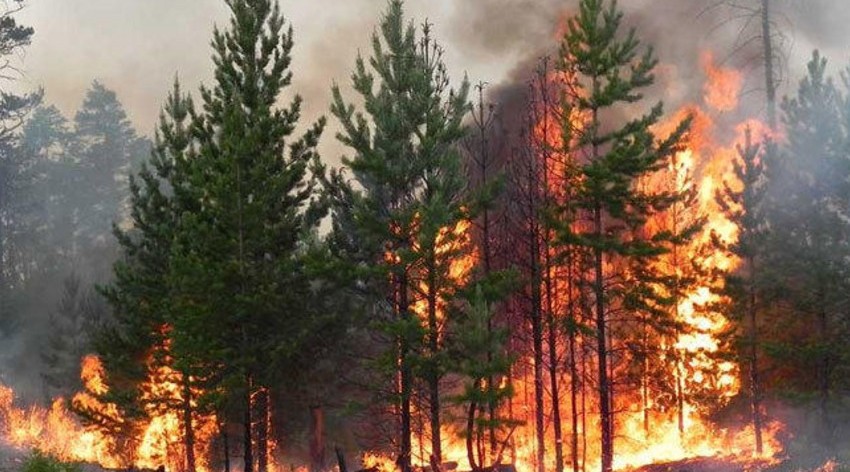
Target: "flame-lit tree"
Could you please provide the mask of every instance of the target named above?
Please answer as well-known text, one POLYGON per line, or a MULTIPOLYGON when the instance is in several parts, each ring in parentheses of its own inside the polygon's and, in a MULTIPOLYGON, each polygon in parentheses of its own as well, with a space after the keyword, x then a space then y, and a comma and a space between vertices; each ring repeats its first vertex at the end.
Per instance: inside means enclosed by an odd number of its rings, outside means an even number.
POLYGON ((616 3, 599 0, 582 0, 579 15, 570 20, 564 39, 561 68, 575 80, 563 103, 563 116, 580 116, 585 121, 581 127, 566 127, 565 143, 576 143, 572 151, 578 154, 579 184, 568 204, 571 210, 588 216, 588 225, 565 224, 560 231, 562 241, 585 250, 591 255, 592 265, 591 281, 596 349, 598 401, 601 430, 601 468, 603 472, 612 470, 614 450, 614 418, 610 355, 612 347, 611 315, 622 307, 622 292, 606 282, 605 267, 614 262, 663 254, 666 250, 657 234, 629 235, 627 230, 641 224, 653 215, 670 207, 676 200, 676 194, 667 191, 640 188, 639 180, 665 166, 680 148, 689 122, 683 122, 666 138, 657 140, 650 129, 662 116, 662 107, 659 103, 637 118, 618 122, 611 115, 620 107, 637 105, 643 97, 640 90, 652 84, 656 60, 650 48, 641 54, 634 30, 623 35, 620 27, 623 15, 616 9, 616 3))
MULTIPOLYGON (((555 221, 561 218, 560 207, 569 197, 573 167, 560 142, 559 99, 563 80, 551 65, 551 60, 544 57, 528 85, 526 114, 521 133, 521 144, 515 149, 508 166, 509 170, 507 214, 511 230, 511 245, 514 249, 507 258, 521 274, 522 286, 511 301, 528 324, 528 330, 515 330, 513 337, 519 343, 529 346, 534 400, 533 416, 537 470, 545 470, 545 460, 547 423, 551 425, 556 472, 564 469, 564 452, 561 409, 561 366, 563 327, 572 321, 574 279, 568 275, 573 262, 569 249, 555 244, 555 221)), ((569 358, 571 375, 575 355, 569 358)), ((566 331, 574 332, 571 325, 566 331)))
MULTIPOLYGON (((473 285, 477 287, 505 286, 494 282, 514 279, 513 271, 505 271, 506 259, 500 249, 504 243, 505 222, 504 215, 505 184, 504 165, 501 161, 506 145, 505 132, 497 106, 485 101, 486 84, 480 83, 475 86, 478 100, 473 109, 471 129, 463 142, 470 181, 476 195, 477 218, 473 222, 475 244, 477 248, 478 266, 473 285)), ((501 430, 514 424, 509 408, 505 409, 503 403, 512 400, 513 390, 510 379, 511 364, 507 364, 505 372, 500 372, 508 340, 499 339, 501 329, 510 325, 505 318, 505 305, 501 298, 488 306, 485 325, 487 335, 475 339, 487 338, 492 341, 475 344, 490 350, 478 357, 472 348, 460 360, 478 358, 486 365, 490 375, 483 378, 466 374, 470 382, 465 395, 458 399, 467 406, 466 435, 470 467, 485 467, 488 458, 492 462, 500 460, 499 451, 510 438, 503 435, 501 430)), ((485 317, 481 309, 470 314, 485 317)), ((499 297, 506 297, 511 290, 505 290, 499 297)))
MULTIPOLYGON (((412 420, 415 378, 420 377, 427 386, 432 461, 441 461, 441 379, 448 370, 444 341, 449 320, 447 308, 462 281, 451 273, 453 262, 471 251, 469 238, 459 225, 469 218, 470 207, 467 198, 458 145, 465 131, 462 121, 468 110, 468 83, 464 80, 459 89, 452 89, 440 49, 430 36, 430 26, 426 25, 420 38, 413 26, 404 21, 402 1, 394 0, 389 2, 378 33, 373 37, 373 55, 369 61, 358 58, 353 78, 354 89, 364 100, 364 113, 345 101, 338 87, 334 87, 333 113, 339 120, 343 129, 338 138, 355 153, 343 162, 352 172, 359 188, 347 194, 352 208, 336 211, 338 215, 350 214, 354 232, 365 256, 360 262, 369 266, 363 275, 375 296, 377 316, 391 337, 395 347, 388 350, 388 362, 396 373, 398 386, 393 403, 400 417, 398 462, 404 472, 410 470, 412 420)), ((340 185, 348 185, 339 174, 334 180, 340 185)))
POLYGON ((734 176, 737 182, 726 182, 716 198, 724 214, 739 230, 737 242, 731 245, 716 241, 721 249, 731 252, 743 262, 742 267, 734 273, 725 275, 724 291, 730 302, 730 316, 742 321, 745 326, 741 337, 742 357, 748 368, 751 414, 755 438, 755 449, 757 454, 763 454, 762 430, 764 421, 762 408, 762 386, 759 362, 760 347, 759 322, 765 311, 764 275, 766 271, 762 266, 765 259, 764 248, 766 240, 764 213, 765 183, 765 167, 763 146, 753 141, 751 131, 747 129, 744 144, 737 147, 738 159, 734 164, 734 176))
MULTIPOLYGON (((110 416, 102 416, 100 410, 87 405, 75 405, 83 418, 120 438, 130 445, 122 452, 130 458, 136 445, 132 441, 139 424, 146 421, 142 385, 150 373, 149 369, 164 362, 163 351, 168 333, 164 328, 176 318, 174 292, 170 282, 178 218, 188 200, 178 198, 175 194, 185 176, 185 163, 190 143, 189 133, 191 101, 182 95, 177 83, 163 110, 150 160, 143 164, 138 174, 130 176, 130 215, 132 226, 128 231, 116 226, 115 231, 123 256, 114 266, 114 282, 100 289, 112 308, 111 320, 96 332, 93 345, 104 364, 112 388, 104 394, 87 392, 103 403, 114 403, 125 413, 121 422, 110 416), (156 356, 157 362, 150 362, 151 356, 156 356)), ((191 423, 185 423, 185 440, 190 447, 185 448, 187 470, 191 472, 195 468, 191 423)), ((186 403, 177 407, 191 411, 186 403)), ((157 401, 173 402, 173 397, 157 401)))
POLYGON ((508 328, 494 325, 495 310, 493 301, 504 297, 511 282, 509 278, 501 280, 508 283, 497 283, 491 278, 482 283, 476 283, 465 292, 466 301, 456 314, 456 333, 450 341, 450 351, 453 347, 453 371, 462 375, 465 379, 463 391, 452 400, 465 408, 465 429, 467 457, 472 470, 482 470, 500 463, 509 438, 502 439, 506 431, 515 428, 520 423, 502 413, 502 407, 513 394, 513 385, 503 385, 514 360, 505 350, 509 333, 508 328), (489 448, 489 461, 484 439, 486 434, 489 448))

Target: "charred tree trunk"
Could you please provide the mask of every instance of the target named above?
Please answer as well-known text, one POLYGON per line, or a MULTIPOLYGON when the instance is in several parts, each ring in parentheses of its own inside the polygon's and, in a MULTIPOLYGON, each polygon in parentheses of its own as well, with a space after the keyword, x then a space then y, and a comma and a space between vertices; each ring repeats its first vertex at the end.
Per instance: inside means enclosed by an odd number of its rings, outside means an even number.
MULTIPOLYGON (((531 271, 530 291, 532 304, 531 315, 533 354, 534 386, 535 421, 537 472, 545 472, 544 400, 543 359, 543 328, 541 290, 539 230, 537 225, 534 221, 529 235, 530 239, 531 271)), ((530 192, 529 205, 530 203, 529 214, 534 219, 534 213, 537 209, 533 188, 530 192)), ((530 167, 530 177, 529 182, 534 182, 533 163, 530 167)))
POLYGON ((642 348, 643 350, 641 387, 642 391, 643 426, 645 439, 649 438, 650 407, 649 406, 649 357, 648 353, 649 349, 649 323, 648 316, 644 314, 642 326, 643 330, 642 348))
POLYGON ((569 343, 569 366, 571 379, 570 386, 571 410, 571 455, 573 472, 579 472, 578 426, 578 397, 579 379, 577 370, 576 347, 576 337, 577 323, 575 316, 573 305, 572 282, 572 270, 570 270, 569 293, 569 300, 570 314, 573 318, 573 326, 570 327, 568 343, 569 343))
POLYGON ((548 317, 549 371, 550 385, 552 401, 552 418, 555 443, 555 472, 563 472, 564 468, 564 458, 560 406, 560 399, 558 379, 558 364, 557 347, 556 322, 550 301, 550 309, 548 317))
POLYGON ((268 472, 269 443, 268 439, 269 435, 269 420, 270 416, 269 393, 267 388, 263 387, 257 391, 256 411, 257 415, 256 437, 257 459, 257 472, 268 472))
MULTIPOLYGON (((545 458, 544 415, 544 391, 543 368, 543 332, 540 293, 540 282, 538 263, 534 262, 532 282, 532 324, 534 372, 535 429, 537 446, 536 451, 538 472, 545 472, 544 464, 545 458)), ((537 248, 536 242, 533 247, 537 248)))
POLYGON ((189 376, 183 372, 182 378, 183 388, 183 416, 184 438, 184 443, 186 467, 186 472, 196 472, 195 445, 195 441, 193 423, 192 395, 189 376))

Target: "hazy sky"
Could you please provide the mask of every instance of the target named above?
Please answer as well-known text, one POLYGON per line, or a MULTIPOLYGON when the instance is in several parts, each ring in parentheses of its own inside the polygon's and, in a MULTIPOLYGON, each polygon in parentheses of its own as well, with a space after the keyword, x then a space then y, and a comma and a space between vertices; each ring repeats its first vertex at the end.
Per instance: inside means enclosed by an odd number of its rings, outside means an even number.
MULTIPOLYGON (((47 102, 53 103, 69 115, 75 110, 91 81, 96 78, 109 87, 117 90, 131 117, 143 133, 151 130, 161 104, 176 72, 189 90, 195 90, 200 81, 209 81, 212 69, 209 43, 214 24, 226 25, 228 12, 223 0, 31 0, 25 11, 19 14, 20 21, 36 28, 35 40, 26 53, 25 66, 28 83, 45 86, 47 102)), ((357 50, 369 48, 369 35, 385 4, 383 0, 285 0, 280 3, 296 32, 294 55, 294 89, 306 97, 309 116, 315 116, 326 111, 330 87, 333 81, 347 82, 357 50)), ((453 40, 454 17, 458 12, 453 0, 408 0, 406 10, 420 22, 427 18, 436 24, 436 33, 446 47, 448 62, 453 75, 460 77, 467 71, 472 80, 498 81, 514 61, 509 57, 497 61, 474 45, 467 48, 453 40)))
MULTIPOLYGON (((209 81, 212 68, 209 43, 214 23, 224 27, 229 13, 223 0, 29 0, 27 8, 17 16, 22 23, 33 26, 37 32, 24 60, 27 84, 46 87, 46 102, 55 104, 71 118, 93 78, 116 90, 140 133, 151 133, 158 111, 176 73, 189 91, 195 91, 202 81, 209 81)), ((407 13, 419 23, 427 18, 434 23, 437 39, 445 46, 450 73, 457 79, 467 73, 472 81, 501 82, 520 62, 526 64, 556 44, 556 32, 563 16, 576 4, 576 0, 407 0, 407 13)), ((327 113, 330 87, 334 79, 346 85, 358 49, 368 52, 370 34, 386 4, 384 0, 281 0, 281 7, 295 29, 294 84, 289 93, 296 91, 305 97, 306 118, 311 119, 327 113)), ((687 68, 688 58, 698 57, 699 48, 710 47, 727 48, 713 29, 716 19, 695 16, 710 0, 620 0, 621 4, 641 26, 641 37, 661 44, 662 61, 687 68)), ((830 51, 837 63, 846 65, 850 44, 847 26, 850 22, 850 0, 776 0, 785 18, 799 29, 792 42, 795 58, 791 70, 798 69, 815 45, 830 51)))

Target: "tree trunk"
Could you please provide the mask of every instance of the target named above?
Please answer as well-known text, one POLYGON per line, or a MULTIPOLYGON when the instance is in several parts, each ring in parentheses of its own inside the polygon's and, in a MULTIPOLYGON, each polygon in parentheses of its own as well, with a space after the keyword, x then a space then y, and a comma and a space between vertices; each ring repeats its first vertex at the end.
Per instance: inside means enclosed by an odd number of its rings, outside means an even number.
POLYGON ((243 434, 243 457, 244 461, 243 472, 253 472, 253 439, 252 416, 252 401, 251 397, 252 391, 252 379, 250 373, 246 377, 246 389, 244 401, 243 434))
POLYGON ((322 406, 315 405, 310 407, 310 413, 311 419, 309 435, 310 437, 309 447, 310 457, 310 472, 322 472, 325 467, 325 448, 324 425, 324 416, 322 406))
MULTIPOLYGON (((595 247, 594 252, 594 267, 595 277, 594 284, 597 346, 596 346, 598 365, 598 388, 601 432, 601 472, 611 472, 613 463, 613 432, 611 412, 611 405, 610 384, 608 374, 606 323, 604 300, 604 290, 603 255, 601 247, 595 247)), ((597 238, 601 238, 603 234, 601 205, 597 204, 594 210, 594 233, 597 238)))
MULTIPOLYGON (((477 406, 476 401, 470 401, 467 419, 467 435, 466 440, 467 456, 471 469, 474 471, 480 467, 475 458, 474 435, 475 437, 475 421, 477 406)), ((476 381, 476 385, 480 385, 480 381, 476 381)))
POLYGON ((192 396, 189 377, 185 372, 182 376, 183 390, 183 416, 184 438, 184 443, 186 467, 186 472, 196 472, 195 447, 195 441, 193 423, 192 396))
POLYGON ((649 436, 650 409, 649 404, 649 341, 648 337, 649 329, 649 325, 648 316, 645 315, 642 323, 643 333, 642 346, 643 350, 641 388, 642 386, 642 401, 644 438, 648 440, 649 436))
MULTIPOLYGON (((407 359, 410 347, 405 336, 401 336, 399 343, 399 362, 401 417, 401 438, 400 451, 398 462, 401 472, 410 472, 412 447, 411 434, 411 425, 412 415, 411 408, 412 386, 412 370, 407 359)), ((398 313, 403 320, 407 321, 410 317, 409 310, 407 273, 403 273, 400 278, 398 286, 398 298, 399 302, 398 313)))
POLYGON ((540 309, 539 284, 531 289, 536 293, 533 296, 535 301, 532 315, 532 319, 534 370, 534 390, 535 412, 535 427, 537 446, 536 452, 537 458, 537 472, 545 472, 545 448, 544 425, 544 391, 543 368, 543 339, 542 314, 540 309))
POLYGON ((428 337, 430 356, 430 367, 428 375, 428 382, 430 409, 431 446, 431 455, 438 463, 442 463, 440 416, 439 367, 437 363, 439 347, 439 326, 437 314, 438 292, 436 271, 437 267, 435 252, 436 248, 436 243, 428 259, 428 292, 427 296, 428 310, 428 337))
POLYGON ((257 393, 256 409, 257 415, 256 439, 257 457, 257 472, 268 472, 269 444, 268 438, 269 436, 269 424, 270 416, 269 393, 267 387, 262 387, 257 393))
MULTIPOLYGON (((830 367, 830 362, 828 348, 828 321, 825 309, 821 308, 818 316, 820 336, 820 346, 822 353, 818 362, 819 380, 819 408, 822 421, 825 442, 827 446, 831 446, 832 438, 832 422, 829 413, 830 381, 829 377, 830 367)), ((824 300, 823 296, 820 300, 824 300)))
POLYGON ((223 423, 220 428, 222 437, 223 454, 224 458, 224 472, 231 472, 230 446, 229 443, 229 435, 227 431, 227 423, 223 423))
POLYGON ((750 353, 749 357, 752 419, 753 423, 755 440, 756 454, 760 456, 763 452, 760 380, 758 370, 758 333, 756 303, 755 278, 755 262, 752 256, 749 259, 750 270, 748 310, 750 327, 750 353))
POLYGON ((579 472, 578 428, 578 391, 579 385, 578 380, 576 360, 576 341, 575 328, 572 328, 569 337, 570 362, 569 366, 571 378, 570 390, 571 404, 571 455, 573 472, 579 472))
POLYGON ((552 303, 550 299, 549 304, 548 322, 549 366, 549 373, 552 402, 552 417, 555 446, 555 472, 563 472, 564 468, 564 463, 563 442, 561 420, 559 386, 557 377, 558 373, 556 322, 553 312, 552 303))

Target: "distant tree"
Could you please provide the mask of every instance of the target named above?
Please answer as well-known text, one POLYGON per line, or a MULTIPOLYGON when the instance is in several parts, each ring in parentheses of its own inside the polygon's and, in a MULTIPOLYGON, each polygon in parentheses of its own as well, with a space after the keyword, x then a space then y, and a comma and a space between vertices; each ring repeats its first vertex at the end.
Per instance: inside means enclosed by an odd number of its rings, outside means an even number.
MULTIPOLYGON (((126 200, 127 180, 131 170, 149 152, 150 143, 136 133, 115 93, 99 82, 94 81, 73 121, 73 153, 76 180, 69 196, 76 204, 73 214, 75 219, 75 253, 88 255, 87 251, 101 249, 108 244, 113 222, 123 223, 127 216, 126 200)), ((95 272, 100 272, 100 267, 94 267, 95 272)))
POLYGON ((605 265, 614 261, 662 254, 667 251, 655 233, 632 238, 624 232, 675 203, 678 196, 669 192, 642 188, 637 184, 641 179, 668 164, 675 153, 681 150, 682 138, 689 125, 688 121, 681 123, 670 136, 657 140, 650 130, 662 115, 662 105, 655 105, 643 115, 624 123, 613 123, 606 118, 606 112, 628 104, 636 104, 643 98, 640 90, 652 84, 652 74, 657 62, 650 48, 641 54, 634 31, 621 35, 622 13, 617 10, 616 3, 599 0, 584 0, 580 2, 579 13, 569 21, 562 48, 562 70, 576 81, 571 92, 564 101, 563 117, 579 116, 585 122, 572 133, 567 133, 564 142, 576 142, 575 149, 583 151, 584 161, 578 162, 581 184, 569 202, 570 210, 588 215, 588 224, 581 227, 566 225, 561 229, 560 240, 592 252, 591 286, 596 343, 598 400, 601 428, 601 471, 610 472, 613 466, 614 412, 609 360, 610 314, 622 301, 606 282, 605 265))
POLYGON ((91 338, 105 317, 106 305, 97 292, 86 286, 77 274, 72 273, 65 278, 62 298, 56 310, 51 314, 49 319, 51 328, 46 344, 41 353, 45 369, 42 375, 45 387, 46 399, 51 400, 60 396, 68 396, 80 390, 80 363, 83 357, 92 351, 91 338))
MULTIPOLYGON (((7 335, 14 325, 12 300, 14 291, 26 277, 30 261, 23 258, 20 251, 34 229, 27 215, 32 209, 33 161, 18 149, 16 133, 33 107, 41 101, 41 91, 23 95, 0 90, 0 335, 7 335)), ((0 13, 0 80, 12 82, 20 75, 14 56, 30 44, 34 32, 33 28, 18 24, 14 15, 23 8, 23 1, 15 0, 4 4, 0 13)))

